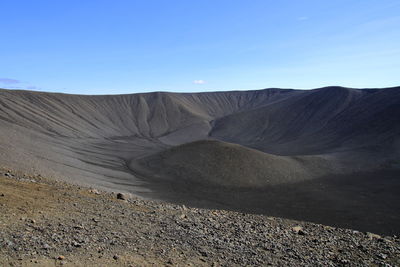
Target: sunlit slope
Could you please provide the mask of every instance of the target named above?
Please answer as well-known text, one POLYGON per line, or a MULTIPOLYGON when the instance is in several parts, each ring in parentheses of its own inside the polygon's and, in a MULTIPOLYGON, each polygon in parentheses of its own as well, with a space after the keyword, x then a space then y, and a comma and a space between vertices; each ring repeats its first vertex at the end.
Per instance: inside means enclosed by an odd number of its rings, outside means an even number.
POLYGON ((54 136, 74 137, 109 138, 124 136, 136 136, 150 138, 157 138, 197 124, 202 124, 205 128, 209 129, 208 123, 214 119, 243 110, 254 108, 284 97, 293 91, 272 90, 245 92, 232 92, 193 94, 155 93, 123 95, 96 96, 73 95, 18 91, 0 90, 0 119, 23 127, 54 136))

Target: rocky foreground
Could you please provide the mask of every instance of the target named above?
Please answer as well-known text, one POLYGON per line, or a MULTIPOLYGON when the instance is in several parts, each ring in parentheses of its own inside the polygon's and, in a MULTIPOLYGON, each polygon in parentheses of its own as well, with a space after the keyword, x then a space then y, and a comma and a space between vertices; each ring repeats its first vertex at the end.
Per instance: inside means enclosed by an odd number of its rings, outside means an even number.
POLYGON ((108 193, 44 178, 40 176, 33 176, 1 169, 0 174, 0 266, 151 266, 244 266, 248 265, 263 266, 267 265, 290 266, 336 266, 340 265, 357 266, 400 266, 400 240, 397 236, 383 237, 375 234, 346 229, 341 229, 305 222, 218 210, 208 210, 142 200, 126 194, 108 193))

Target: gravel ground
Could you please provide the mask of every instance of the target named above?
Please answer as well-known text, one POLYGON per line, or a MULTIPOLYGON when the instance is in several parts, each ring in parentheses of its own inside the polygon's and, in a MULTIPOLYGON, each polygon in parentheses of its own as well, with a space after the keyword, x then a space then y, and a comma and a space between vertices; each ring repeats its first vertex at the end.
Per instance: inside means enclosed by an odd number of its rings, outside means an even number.
POLYGON ((143 200, 127 194, 109 193, 66 183, 47 179, 39 175, 33 176, 1 168, 0 173, 0 266, 168 266, 341 266, 400 266, 400 239, 394 235, 390 237, 321 225, 278 218, 219 210, 208 210, 143 200))

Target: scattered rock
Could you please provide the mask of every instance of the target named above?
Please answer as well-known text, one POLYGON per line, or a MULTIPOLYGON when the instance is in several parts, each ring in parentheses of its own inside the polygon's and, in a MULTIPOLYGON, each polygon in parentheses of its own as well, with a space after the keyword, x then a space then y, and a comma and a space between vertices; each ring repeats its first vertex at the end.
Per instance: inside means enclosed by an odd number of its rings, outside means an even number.
POLYGON ((296 233, 300 235, 305 235, 306 233, 304 232, 302 227, 300 226, 296 226, 291 229, 296 233))
POLYGON ((124 193, 118 193, 117 195, 117 199, 122 200, 127 200, 128 199, 128 195, 124 193))
MULTIPOLYGON (((395 236, 387 237, 388 241, 375 234, 330 227, 304 222, 295 223, 286 219, 216 210, 208 210, 136 199, 134 205, 126 205, 115 200, 118 195, 102 194, 97 198, 84 193, 89 189, 73 189, 66 195, 64 189, 58 185, 45 199, 51 202, 51 209, 41 206, 37 221, 29 218, 28 208, 33 198, 25 199, 13 210, 8 211, 13 203, 7 204, 7 213, 0 212, 0 226, 6 222, 7 227, 0 227, 0 266, 4 257, 11 258, 15 266, 21 265, 18 259, 26 260, 46 258, 53 259, 53 265, 79 265, 81 259, 83 265, 105 266, 115 260, 114 265, 121 265, 125 262, 124 253, 134 253, 141 262, 149 260, 166 265, 180 266, 185 262, 188 267, 201 265, 210 266, 331 266, 344 265, 367 266, 397 266, 400 255, 399 238, 395 236)), ((126 200, 125 194, 119 193, 118 199, 126 200)), ((25 186, 42 186, 42 184, 28 185, 24 182, 25 186)), ((3 178, 7 183, 15 181, 3 178)), ((3 192, 10 192, 1 188, 3 192)))
POLYGON ((381 239, 381 236, 380 235, 368 232, 366 233, 367 237, 371 240, 376 239, 381 239))
POLYGON ((100 192, 96 189, 90 189, 89 192, 93 194, 100 195, 100 192))
POLYGON ((389 256, 387 254, 381 253, 377 255, 379 256, 377 257, 380 257, 381 259, 385 259, 389 256))
POLYGON ((44 246, 42 247, 44 250, 48 250, 52 248, 51 247, 49 244, 46 243, 42 245, 44 246))
POLYGON ((81 247, 81 244, 75 241, 74 240, 71 244, 72 246, 77 247, 81 247))
POLYGON ((16 244, 15 243, 9 240, 5 240, 4 242, 8 247, 12 247, 16 244))

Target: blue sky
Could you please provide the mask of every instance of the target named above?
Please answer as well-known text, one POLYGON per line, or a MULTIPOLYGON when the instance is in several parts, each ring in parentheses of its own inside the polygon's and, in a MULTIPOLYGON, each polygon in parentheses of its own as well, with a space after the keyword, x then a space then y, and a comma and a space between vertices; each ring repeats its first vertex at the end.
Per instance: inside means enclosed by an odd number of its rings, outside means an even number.
POLYGON ((0 24, 1 35, 0 50, 0 87, 84 94, 111 94, 156 91, 169 91, 182 92, 257 89, 273 87, 290 88, 313 88, 331 85, 339 85, 351 87, 387 87, 400 85, 400 0, 338 0, 332 1, 318 0, 236 0, 160 1, 150 0, 112 1, 90 0, 80 1, 68 0, 34 1, 2 0, 0 6, 1 17, 0 24))

